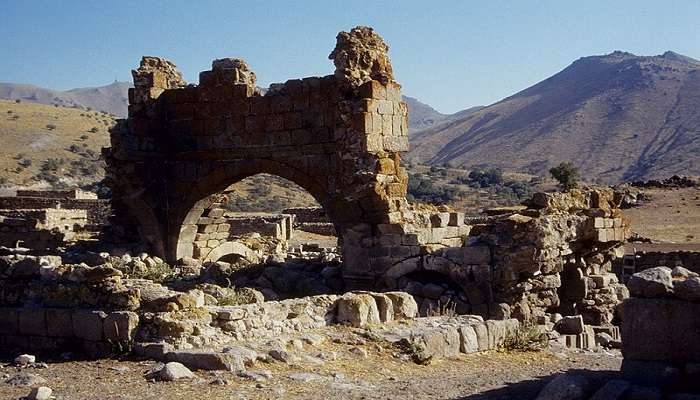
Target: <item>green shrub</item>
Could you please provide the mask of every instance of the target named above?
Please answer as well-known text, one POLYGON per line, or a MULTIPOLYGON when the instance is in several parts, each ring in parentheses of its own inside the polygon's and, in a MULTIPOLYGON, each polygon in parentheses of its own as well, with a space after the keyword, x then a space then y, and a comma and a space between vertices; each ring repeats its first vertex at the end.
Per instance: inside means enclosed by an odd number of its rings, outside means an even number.
POLYGON ((543 349, 547 346, 548 340, 547 335, 539 330, 538 326, 531 324, 521 323, 516 331, 507 333, 502 346, 502 349, 510 351, 539 351, 543 349))
POLYGON ((560 186, 567 190, 577 187, 580 178, 580 174, 578 169, 570 162, 562 162, 556 167, 551 168, 549 171, 553 178, 559 182, 560 186))

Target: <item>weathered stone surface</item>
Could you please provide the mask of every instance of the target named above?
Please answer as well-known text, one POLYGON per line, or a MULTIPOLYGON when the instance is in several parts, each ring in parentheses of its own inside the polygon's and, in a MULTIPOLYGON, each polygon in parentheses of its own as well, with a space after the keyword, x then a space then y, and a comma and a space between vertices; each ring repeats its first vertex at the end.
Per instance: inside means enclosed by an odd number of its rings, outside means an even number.
POLYGON ((628 381, 622 380, 610 380, 603 385, 600 389, 599 388, 589 400, 615 400, 620 399, 625 392, 631 385, 628 381))
POLYGON ((413 296, 404 292, 387 292, 383 294, 391 299, 394 310, 394 319, 414 319, 418 314, 418 306, 413 296))
POLYGON ((337 319, 339 323, 346 324, 357 327, 363 327, 372 324, 377 324, 381 322, 377 305, 373 297, 368 294, 354 294, 350 293, 342 297, 338 301, 338 310, 337 319))
POLYGON ((163 381, 174 381, 180 379, 190 379, 196 377, 187 367, 182 364, 178 362, 169 362, 159 367, 146 376, 148 378, 163 381))
POLYGON ((673 292, 673 284, 672 280, 671 269, 667 267, 655 267, 634 274, 630 279, 627 285, 632 296, 640 297, 653 298, 673 292))
POLYGON ((68 338, 74 336, 73 332, 72 315, 74 310, 66 309, 46 309, 47 336, 68 338))
POLYGON ((674 294, 677 298, 693 302, 700 302, 700 277, 695 276, 691 276, 683 280, 675 281, 673 286, 674 294))
POLYGON ((585 400, 589 391, 590 382, 585 377, 576 375, 566 374, 566 373, 558 376, 546 385, 538 395, 536 400, 585 400))
POLYGON ((657 299, 629 298, 623 304, 623 322, 621 331, 622 335, 623 353, 625 360, 640 360, 678 362, 691 362, 700 360, 700 342, 697 338, 700 331, 700 304, 674 299, 657 299))
POLYGON ((43 386, 33 388, 27 398, 29 400, 50 400, 52 397, 52 389, 48 387, 43 386))
POLYGON ((73 332, 76 337, 90 341, 98 342, 103 339, 103 321, 106 317, 106 313, 99 311, 77 310, 73 312, 72 317, 73 332))
POLYGON ((351 86, 357 87, 366 82, 376 80, 386 84, 393 81, 393 70, 387 54, 389 49, 380 36, 375 33, 371 27, 357 27, 348 32, 340 32, 337 37, 337 43, 335 48, 328 58, 333 60, 336 67, 335 77, 351 86))
POLYGON ((479 351, 478 337, 476 333, 475 328, 470 324, 463 324, 458 328, 460 336, 460 351, 463 353, 473 353, 479 351))
POLYGON ((112 312, 107 315, 103 322, 105 340, 115 343, 127 343, 134 340, 139 321, 138 313, 126 311, 120 311, 118 312, 112 312))

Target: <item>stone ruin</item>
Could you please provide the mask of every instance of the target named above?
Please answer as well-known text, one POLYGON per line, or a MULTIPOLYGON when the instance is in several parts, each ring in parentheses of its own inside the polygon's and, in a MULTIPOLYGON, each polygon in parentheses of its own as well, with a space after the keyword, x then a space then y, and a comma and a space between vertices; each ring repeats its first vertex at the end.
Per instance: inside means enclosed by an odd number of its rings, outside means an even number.
POLYGON ((0 196, 0 246, 8 248, 22 247, 28 250, 33 249, 41 251, 53 250, 80 239, 85 239, 97 236, 104 226, 110 213, 109 201, 98 199, 94 193, 77 190, 17 190, 15 196, 0 196))
POLYGON ((296 79, 273 85, 265 93, 255 86, 257 77, 245 61, 238 59, 214 60, 211 70, 200 73, 199 85, 187 84, 171 61, 145 56, 133 74, 135 87, 129 91, 129 116, 111 131, 111 148, 104 149, 112 213, 105 236, 116 246, 147 245, 148 252, 78 253, 64 252, 60 256, 14 254, 0 257, 0 342, 7 348, 48 350, 70 345, 92 354, 108 354, 116 343, 127 345, 140 353, 165 360, 177 360, 198 368, 242 368, 242 354, 223 350, 231 342, 301 333, 339 323, 360 327, 389 324, 378 333, 391 342, 413 337, 432 355, 447 356, 499 347, 521 323, 539 325, 551 338, 573 347, 593 347, 602 332, 618 340, 619 304, 630 295, 613 270, 629 232, 629 223, 619 209, 622 198, 611 189, 589 188, 560 193, 538 193, 523 207, 491 212, 489 217, 475 221, 449 208, 408 204, 406 197, 408 175, 401 164, 401 153, 408 149, 407 112, 382 39, 369 28, 360 27, 338 35, 338 44, 330 56, 336 67, 334 75, 296 79), (226 187, 260 172, 284 177, 308 191, 322 205, 320 210, 287 210, 292 217, 261 216, 245 221, 228 216, 222 206, 226 187), (308 259, 291 262, 286 244, 296 223, 330 225, 337 236, 341 255, 321 250, 297 254, 308 259), (266 237, 250 237, 247 226, 275 231, 266 237), (401 328, 391 325, 393 320, 412 321, 401 328), (168 268, 169 279, 157 277, 168 268), (256 272, 247 275, 241 264, 256 272))

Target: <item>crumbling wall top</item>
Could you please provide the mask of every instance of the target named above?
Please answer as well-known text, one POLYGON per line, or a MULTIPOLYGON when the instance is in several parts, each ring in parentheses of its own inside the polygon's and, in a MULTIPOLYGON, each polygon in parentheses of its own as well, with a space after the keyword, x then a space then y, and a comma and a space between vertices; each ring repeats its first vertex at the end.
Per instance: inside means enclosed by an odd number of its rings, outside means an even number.
POLYGON ((394 81, 392 65, 388 55, 389 47, 379 35, 370 27, 360 26, 354 28, 349 32, 339 32, 335 49, 329 54, 329 59, 333 60, 336 68, 335 74, 342 86, 358 87, 364 83, 373 80, 379 81, 384 85, 394 81))

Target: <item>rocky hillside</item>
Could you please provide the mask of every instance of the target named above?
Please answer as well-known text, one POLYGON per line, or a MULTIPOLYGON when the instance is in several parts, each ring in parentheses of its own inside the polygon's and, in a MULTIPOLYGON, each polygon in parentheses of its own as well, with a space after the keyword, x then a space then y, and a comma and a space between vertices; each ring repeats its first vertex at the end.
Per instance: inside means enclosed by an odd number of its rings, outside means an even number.
POLYGON ((105 113, 74 108, 4 100, 0 100, 0 139, 2 143, 0 150, 0 186, 45 186, 70 187, 92 185, 104 176, 104 167, 100 157, 100 149, 109 145, 108 129, 114 124, 114 117, 105 113))
POLYGON ((27 84, 5 83, 0 82, 0 98, 15 100, 19 99, 28 102, 69 107, 90 108, 96 111, 102 111, 120 117, 126 116, 127 110, 127 92, 132 83, 125 82, 115 82, 109 85, 98 87, 90 87, 73 89, 66 91, 57 91, 27 84))
POLYGON ((673 174, 700 175, 700 61, 671 52, 658 56, 644 57, 622 52, 615 52, 607 55, 581 58, 557 74, 508 98, 480 110, 456 117, 414 133, 409 158, 433 164, 450 163, 464 167, 492 166, 545 175, 548 169, 562 161, 572 161, 581 168, 583 177, 601 182, 667 177, 673 174))

